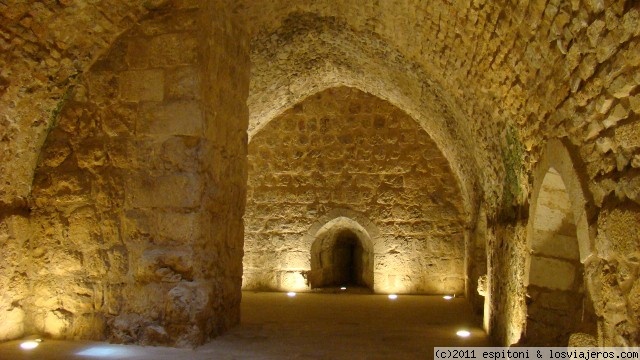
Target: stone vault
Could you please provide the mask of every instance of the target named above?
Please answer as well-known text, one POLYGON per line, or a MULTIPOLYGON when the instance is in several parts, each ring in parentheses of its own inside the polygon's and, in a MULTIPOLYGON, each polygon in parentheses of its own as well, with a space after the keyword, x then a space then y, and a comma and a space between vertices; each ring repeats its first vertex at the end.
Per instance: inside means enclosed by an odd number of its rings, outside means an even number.
MULTIPOLYGON (((465 293, 498 344, 526 343, 534 327, 529 319, 549 320, 545 298, 556 298, 555 289, 580 295, 588 315, 583 326, 566 330, 566 334, 579 332, 599 345, 638 345, 640 339, 640 6, 636 0, 508 1, 457 0, 434 3, 421 1, 294 0, 30 1, 0 2, 0 277, 0 341, 35 332, 58 338, 110 339, 114 341, 185 346, 202 343, 238 322, 241 286, 280 289, 306 285, 313 239, 335 224, 371 241, 372 288, 376 291, 465 293), (568 270, 559 289, 538 272, 540 261, 568 270), (562 212, 565 226, 553 227, 543 220, 562 212), (575 241, 542 246, 555 238, 575 241), (548 205, 553 197, 564 199, 562 204, 548 205)), ((567 315, 578 309, 556 308, 567 315)))

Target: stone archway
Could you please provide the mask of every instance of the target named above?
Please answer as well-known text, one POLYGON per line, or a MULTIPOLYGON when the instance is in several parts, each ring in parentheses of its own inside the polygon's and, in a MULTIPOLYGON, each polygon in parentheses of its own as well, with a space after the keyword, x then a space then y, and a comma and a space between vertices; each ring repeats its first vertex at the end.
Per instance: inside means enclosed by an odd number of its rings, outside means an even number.
POLYGON ((533 346, 551 346, 566 345, 572 333, 581 332, 595 335, 596 329, 595 313, 584 279, 584 272, 592 255, 593 248, 586 219, 585 201, 577 175, 567 149, 558 141, 551 141, 548 146, 546 154, 537 171, 532 197, 530 219, 528 230, 528 247, 530 255, 527 259, 525 283, 527 290, 527 316, 524 343, 533 346))
POLYGON ((308 280, 311 288, 350 286, 363 287, 372 289, 374 280, 373 273, 373 250, 369 233, 359 224, 346 217, 339 217, 329 222, 316 233, 315 239, 311 247, 311 269, 308 273, 308 280))

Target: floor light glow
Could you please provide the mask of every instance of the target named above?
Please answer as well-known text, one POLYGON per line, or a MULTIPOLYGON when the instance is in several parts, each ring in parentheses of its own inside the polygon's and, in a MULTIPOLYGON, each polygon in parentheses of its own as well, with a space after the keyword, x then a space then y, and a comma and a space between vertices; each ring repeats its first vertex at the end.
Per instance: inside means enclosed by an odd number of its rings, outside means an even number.
POLYGON ((442 299, 449 300, 453 299, 453 296, 450 295, 446 295, 442 297, 444 298, 442 299))
POLYGON ((469 337, 471 333, 469 331, 465 330, 460 330, 456 332, 456 335, 460 337, 469 337))
POLYGON ((119 346, 112 346, 106 345, 104 346, 96 346, 88 348, 76 353, 76 355, 90 357, 95 357, 114 358, 118 356, 131 356, 135 354, 128 350, 119 346))
POLYGON ((295 297, 296 295, 296 293, 294 292, 289 292, 288 291, 287 296, 291 297, 295 297))
POLYGON ((39 339, 35 340, 31 340, 25 341, 20 344, 20 347, 25 350, 31 350, 37 347, 38 347, 39 344, 41 340, 39 339))
POLYGON ((395 294, 389 294, 388 297, 389 299, 393 300, 397 299, 397 295, 395 294))
POLYGON ((346 290, 346 287, 342 287, 339 289, 343 290, 346 290))

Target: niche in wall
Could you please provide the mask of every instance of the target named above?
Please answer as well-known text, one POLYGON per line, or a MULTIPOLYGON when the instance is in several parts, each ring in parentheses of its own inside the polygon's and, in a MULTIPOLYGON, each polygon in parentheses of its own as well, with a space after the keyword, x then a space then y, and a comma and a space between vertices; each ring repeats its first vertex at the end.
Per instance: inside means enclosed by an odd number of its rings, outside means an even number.
POLYGON ((544 176, 537 198, 534 199, 536 208, 532 218, 530 245, 530 260, 527 292, 528 296, 527 305, 526 344, 532 346, 554 346, 567 345, 571 334, 577 332, 596 333, 593 307, 586 292, 583 275, 584 271, 580 255, 577 229, 569 193, 561 175, 555 168, 550 167, 544 176))

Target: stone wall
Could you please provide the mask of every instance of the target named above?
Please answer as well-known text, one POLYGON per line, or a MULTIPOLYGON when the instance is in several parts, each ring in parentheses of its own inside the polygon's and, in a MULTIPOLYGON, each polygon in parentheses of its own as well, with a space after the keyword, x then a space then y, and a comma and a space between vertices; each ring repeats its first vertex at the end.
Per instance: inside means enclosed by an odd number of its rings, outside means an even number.
POLYGON ((2 257, 0 264, 0 288, 4 290, 0 294, 0 340, 17 338, 24 334, 24 323, 25 313, 24 309, 20 304, 27 299, 29 287, 28 278, 26 272, 28 262, 25 248, 30 237, 28 211, 25 210, 27 204, 0 212, 0 245, 2 257))
MULTIPOLYGON (((584 258, 586 284, 601 322, 600 344, 638 344, 640 291, 638 275, 640 167, 639 125, 640 9, 636 1, 503 1, 459 0, 437 3, 412 0, 391 2, 281 0, 210 1, 201 6, 225 7, 204 17, 214 21, 191 33, 198 38, 198 72, 205 81, 197 107, 205 120, 199 136, 178 134, 196 129, 172 128, 165 134, 174 137, 163 152, 143 146, 145 172, 176 171, 163 185, 199 180, 204 196, 182 206, 194 209, 202 236, 232 239, 239 235, 241 206, 219 206, 242 197, 242 155, 245 82, 247 78, 245 31, 252 40, 252 92, 249 99, 252 135, 282 112, 318 91, 342 85, 354 86, 389 101, 416 120, 440 147, 460 185, 469 224, 482 224, 466 242, 480 244, 466 265, 473 277, 483 274, 483 261, 476 258, 486 243, 487 300, 488 327, 499 342, 507 345, 521 338, 526 312, 524 279, 528 253, 527 236, 531 190, 538 176, 534 171, 549 141, 561 140, 567 148, 583 197, 584 222, 593 244, 589 262, 584 258), (192 167, 171 163, 172 147, 197 148, 209 161, 202 169, 216 169, 214 177, 204 170, 195 177, 180 177, 192 167), (242 13, 249 17, 241 29, 226 21, 229 14, 242 13), (485 210, 487 223, 474 219, 481 208, 485 210), (204 37, 218 33, 210 48, 204 37), (183 140, 198 137, 197 145, 183 140)), ((46 312, 51 325, 69 320, 66 308, 88 307, 86 283, 65 304, 51 304, 35 317, 26 307, 31 292, 41 291, 24 280, 31 276, 30 258, 42 259, 55 253, 28 252, 40 248, 32 233, 53 232, 59 240, 77 231, 74 224, 121 203, 142 214, 157 199, 119 190, 142 185, 140 177, 103 175, 97 170, 117 161, 141 161, 109 157, 116 152, 94 142, 91 121, 102 126, 102 117, 109 118, 105 138, 138 130, 158 139, 158 123, 149 122, 139 129, 126 121, 143 110, 151 115, 190 112, 189 99, 164 104, 175 95, 173 86, 160 93, 152 81, 174 84, 189 73, 175 73, 172 64, 181 53, 154 52, 159 40, 175 43, 176 29, 165 29, 140 41, 139 47, 149 49, 149 63, 116 70, 115 82, 100 82, 95 73, 85 76, 88 67, 109 48, 114 63, 122 52, 115 40, 147 13, 197 7, 201 1, 64 1, 0 2, 0 239, 9 257, 0 267, 0 283, 9 286, 0 299, 1 316, 9 316, 1 333, 10 338, 21 332, 23 312, 30 332, 36 317, 44 325, 46 312), (45 172, 39 172, 34 201, 29 200, 34 171, 45 138, 53 127, 39 170, 56 167, 60 195, 55 200, 41 196, 45 172), (31 207, 38 215, 34 232, 26 229, 31 207), (125 105, 98 111, 102 98, 125 105), (74 202, 91 204, 76 214, 74 202), (56 226, 40 228, 43 218, 56 226), (163 103, 157 110, 145 103, 163 103), (66 118, 84 119, 72 125, 66 118), (114 116, 95 115, 110 110, 114 116), (121 89, 120 79, 131 82, 121 89), (63 135, 71 129, 80 134, 63 135), (108 194, 85 199, 90 194, 108 194)), ((71 269, 89 253, 110 250, 108 243, 75 253, 62 251, 61 262, 71 269)), ((108 218, 104 238, 123 238, 130 227, 108 224, 116 220, 108 218)), ((238 276, 238 248, 231 244, 218 248, 234 259, 230 277, 238 276)), ((112 255, 109 266, 118 266, 120 255, 112 255)), ((228 289, 229 299, 237 299, 237 290, 228 289)), ((163 206, 161 213, 182 212, 163 206)), ((189 24, 188 16, 177 22, 189 24)), ((52 247, 66 249, 66 243, 52 247)))
POLYGON ((69 86, 96 61, 98 57, 108 50, 120 34, 132 26, 139 19, 150 11, 166 7, 168 3, 174 3, 178 6, 186 6, 191 0, 135 0, 129 1, 111 0, 95 2, 66 0, 62 1, 13 1, 0 3, 0 116, 0 131, 3 135, 0 144, 0 204, 13 204, 16 198, 26 199, 30 192, 33 174, 44 140, 69 86))
POLYGON ((380 238, 372 238, 374 255, 374 290, 384 292, 419 293, 463 293, 465 285, 463 219, 459 189, 446 160, 428 135, 408 116, 387 102, 355 89, 342 87, 321 92, 295 106, 264 127, 252 140, 249 147, 249 175, 246 226, 244 278, 244 289, 305 289, 304 275, 310 268, 311 244, 305 235, 318 219, 333 209, 344 208, 362 214, 375 224, 380 233, 380 238))
MULTIPOLYGON (((600 241, 594 255, 596 265, 587 282, 593 284, 595 308, 599 300, 606 309, 598 314, 607 318, 602 344, 637 344, 638 323, 627 309, 638 309, 637 247, 638 231, 630 220, 638 217, 639 120, 640 9, 634 1, 482 1, 462 0, 434 4, 416 1, 370 3, 364 6, 358 1, 347 0, 310 2, 290 0, 247 4, 254 44, 252 55, 256 74, 249 103, 261 114, 294 102, 297 93, 342 84, 359 87, 388 99, 415 118, 435 138, 464 142, 449 159, 462 184, 479 183, 478 196, 466 196, 473 211, 485 206, 487 218, 488 271, 494 275, 490 285, 492 335, 501 343, 508 345, 521 339, 526 313, 524 279, 527 255, 528 204, 536 166, 548 141, 559 139, 568 146, 586 200, 583 204, 590 230, 600 241), (437 112, 420 111, 436 103, 437 112), (625 230, 616 231, 611 224, 625 224, 625 230), (610 285, 597 285, 598 280, 611 279, 610 285), (399 67, 407 68, 406 75, 400 74, 399 67)), ((264 126, 272 117, 252 116, 256 126, 264 126)))
POLYGON ((584 285, 583 268, 580 259, 576 222, 571 207, 571 200, 561 176, 554 168, 550 168, 543 180, 536 198, 532 199, 535 203, 535 209, 531 214, 529 232, 531 253, 528 266, 527 299, 527 321, 524 342, 530 346, 543 346, 547 344, 567 344, 572 333, 581 332, 596 336, 596 329, 592 307, 584 285))
POLYGON ((18 305, 26 312, 25 330, 59 338, 107 339, 117 342, 190 346, 202 343, 239 321, 244 198, 246 178, 246 145, 248 73, 248 49, 237 20, 223 2, 192 3, 184 2, 153 13, 117 40, 109 52, 96 63, 67 94, 41 154, 33 186, 31 224, 33 234, 25 249, 31 264, 26 268, 30 290, 18 305), (235 83, 226 80, 233 73, 235 83))

